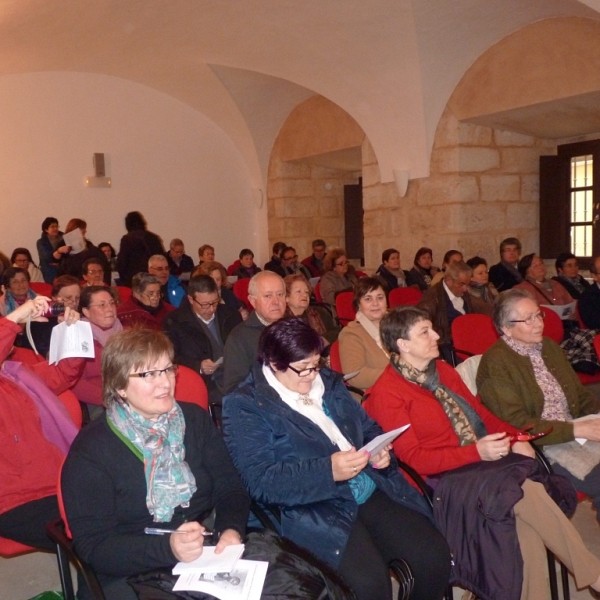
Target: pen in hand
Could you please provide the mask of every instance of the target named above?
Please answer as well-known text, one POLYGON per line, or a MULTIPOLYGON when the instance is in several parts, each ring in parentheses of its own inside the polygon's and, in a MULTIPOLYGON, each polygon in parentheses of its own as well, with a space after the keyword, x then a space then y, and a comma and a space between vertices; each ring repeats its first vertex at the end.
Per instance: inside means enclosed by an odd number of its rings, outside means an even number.
MULTIPOLYGON (((153 528, 147 527, 144 529, 144 533, 150 535, 178 534, 189 533, 188 531, 178 530, 172 530, 164 528, 153 528)), ((212 532, 206 530, 202 532, 203 537, 208 537, 213 536, 213 532, 212 532)))

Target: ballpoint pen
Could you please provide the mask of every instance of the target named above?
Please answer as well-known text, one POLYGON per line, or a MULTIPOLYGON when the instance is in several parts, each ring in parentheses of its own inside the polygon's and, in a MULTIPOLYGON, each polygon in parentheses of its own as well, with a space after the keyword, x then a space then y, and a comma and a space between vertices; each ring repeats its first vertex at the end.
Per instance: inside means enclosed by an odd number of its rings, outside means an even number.
MULTIPOLYGON (((156 528, 146 527, 144 530, 144 534, 155 535, 176 534, 189 533, 188 531, 178 530, 172 530, 164 528, 156 528)), ((201 533, 205 537, 209 537, 213 535, 213 532, 205 530, 201 533)))

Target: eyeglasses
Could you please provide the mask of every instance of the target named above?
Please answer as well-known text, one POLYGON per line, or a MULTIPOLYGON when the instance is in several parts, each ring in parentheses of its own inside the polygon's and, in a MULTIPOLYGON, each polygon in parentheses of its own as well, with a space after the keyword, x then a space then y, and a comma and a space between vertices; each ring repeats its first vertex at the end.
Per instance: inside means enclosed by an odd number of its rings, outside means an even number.
POLYGON ((538 319, 542 321, 545 317, 545 311, 540 311, 536 313, 528 316, 527 318, 518 320, 510 320, 509 323, 524 323, 528 325, 533 325, 538 319))
POLYGON ((336 262, 335 265, 338 266, 344 266, 349 264, 349 262, 347 261, 344 261, 340 262, 336 262))
POLYGON ((216 300, 212 302, 202 303, 201 303, 194 298, 192 300, 198 304, 200 308, 205 309, 217 307, 220 303, 220 300, 216 300))
POLYGON ((298 255, 294 255, 292 256, 284 256, 283 259, 285 261, 293 260, 298 258, 298 255))
POLYGON ((116 305, 115 301, 113 300, 112 300, 108 302, 102 302, 95 304, 91 304, 90 303, 89 308, 93 307, 97 307, 101 310, 105 310, 108 308, 114 308, 116 305))
POLYGON ((162 293, 159 291, 155 291, 157 292, 143 292, 141 293, 149 298, 160 298, 162 297, 162 293))
POLYGON ((152 370, 136 373, 129 374, 130 378, 134 377, 138 377, 147 382, 152 383, 157 382, 163 373, 168 377, 175 376, 179 365, 174 364, 164 369, 158 369, 152 370))
POLYGON ((150 267, 151 270, 159 272, 167 272, 169 271, 169 267, 168 266, 165 266, 161 267, 150 267))
POLYGON ((323 367, 322 363, 316 366, 299 370, 295 368, 288 364, 288 368, 294 372, 300 377, 305 377, 312 374, 313 372, 318 373, 323 367))

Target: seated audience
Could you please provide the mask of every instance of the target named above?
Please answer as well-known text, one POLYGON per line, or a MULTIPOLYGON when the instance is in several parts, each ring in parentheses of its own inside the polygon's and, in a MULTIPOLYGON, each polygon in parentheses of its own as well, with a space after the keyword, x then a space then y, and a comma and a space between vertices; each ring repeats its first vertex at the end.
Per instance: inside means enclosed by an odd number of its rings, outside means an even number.
POLYGON ((573 253, 561 253, 557 258, 555 264, 557 275, 551 279, 559 282, 567 291, 572 298, 578 300, 584 292, 590 285, 579 273, 579 269, 577 259, 573 253))
POLYGON ((250 278, 262 271, 254 262, 254 254, 249 248, 243 248, 239 254, 239 266, 233 271, 232 275, 236 276, 240 279, 245 278, 250 278))
POLYGON ((244 320, 248 318, 249 312, 245 305, 240 299, 236 297, 231 286, 230 286, 225 268, 219 263, 215 261, 205 261, 195 269, 194 275, 210 275, 217 285, 221 302, 226 305, 230 309, 234 311, 238 311, 244 320))
POLYGON ((359 371, 357 375, 350 380, 352 386, 365 390, 373 385, 382 373, 389 361, 389 356, 382 343, 379 330, 380 323, 387 310, 386 291, 380 279, 375 277, 366 277, 358 280, 354 287, 354 293, 353 306, 357 310, 356 319, 340 330, 339 343, 340 356, 343 372, 347 374, 359 371))
POLYGON ((231 310, 226 304, 221 303, 216 282, 209 275, 194 275, 190 280, 187 292, 187 297, 178 308, 167 316, 163 323, 163 328, 174 346, 176 363, 189 367, 201 375, 206 385, 211 406, 221 407, 223 376, 223 368, 219 360, 223 358, 224 346, 231 332, 243 320, 238 310, 231 310))
POLYGON ((590 273, 594 281, 592 285, 588 286, 581 296, 578 302, 578 307, 579 315, 586 328, 595 330, 600 329, 600 257, 595 257, 590 268, 590 273))
POLYGON ((393 558, 404 558, 409 564, 416 580, 411 599, 440 600, 448 581, 450 558, 446 542, 430 521, 427 504, 402 476, 389 452, 389 444, 374 456, 359 449, 382 431, 350 396, 339 377, 321 366, 322 337, 301 319, 291 318, 269 325, 260 338, 259 358, 245 384, 224 398, 223 427, 225 440, 235 465, 252 497, 260 504, 281 506, 280 534, 311 551, 338 571, 354 591, 358 600, 392 600, 392 590, 388 564, 393 558))
POLYGON ((480 597, 514 597, 535 600, 549 597, 545 546, 551 549, 575 576, 578 587, 593 586, 600 590, 600 561, 586 549, 578 533, 543 487, 552 483, 542 471, 531 445, 525 441, 511 444, 509 436, 517 432, 514 427, 496 417, 471 393, 451 366, 439 359, 438 338, 426 313, 413 307, 399 307, 384 317, 381 326, 381 338, 392 359, 373 388, 363 407, 387 431, 410 424, 409 428, 393 442, 395 454, 435 486, 436 504, 434 508, 437 523, 449 541, 455 564, 455 577, 480 597), (511 473, 499 479, 498 473, 511 473), (480 493, 484 485, 487 493, 480 493))
POLYGON ((471 279, 472 269, 462 261, 457 263, 450 263, 447 267, 442 281, 433 286, 423 294, 418 306, 427 313, 439 338, 440 353, 443 360, 453 363, 454 359, 452 349, 451 325, 455 318, 465 314, 476 313, 490 314, 491 308, 479 299, 472 296, 467 292, 471 279))
POLYGON ((4 293, 0 298, 0 316, 6 316, 12 312, 19 306, 23 304, 28 300, 36 297, 36 294, 29 288, 29 274, 26 269, 10 267, 3 273, 2 280, 4 289, 4 293))
POLYGON ((19 247, 14 250, 11 256, 10 263, 13 267, 21 268, 28 271, 30 280, 30 282, 43 282, 44 280, 42 273, 38 267, 34 263, 30 251, 26 248, 19 247))
POLYGON ((434 276, 431 283, 432 286, 442 280, 447 267, 451 263, 460 262, 464 261, 463 255, 460 251, 456 250, 450 250, 445 253, 443 259, 442 268, 434 276))
POLYGON ((264 266, 264 270, 268 270, 276 273, 282 277, 282 278, 289 274, 284 267, 282 260, 282 256, 283 252, 287 246, 284 242, 276 242, 273 246, 272 251, 272 255, 271 260, 267 262, 264 266))
POLYGON ((500 253, 501 261, 493 266, 489 269, 489 279, 499 292, 507 290, 522 282, 523 278, 518 269, 518 264, 522 248, 521 243, 516 237, 510 237, 503 240, 500 245, 500 253))
MULTIPOLYGON (((122 331, 123 327, 117 316, 116 305, 111 288, 101 286, 83 287, 80 299, 80 311, 83 315, 82 320, 90 323, 93 335, 95 358, 85 358, 85 365, 83 374, 77 383, 72 389, 79 400, 89 405, 102 406, 102 396, 101 363, 103 348, 113 334, 122 331)), ((99 409, 91 410, 92 418, 102 413, 99 409)))
POLYGON ((103 242, 98 245, 98 249, 100 249, 104 254, 108 263, 111 272, 117 272, 116 251, 110 243, 106 242, 103 242))
POLYGON ((386 284, 388 291, 390 291, 399 287, 406 287, 407 283, 408 271, 401 270, 400 257, 399 251, 393 248, 385 250, 382 254, 382 263, 379 267, 376 273, 386 284))
POLYGON ((170 569, 179 561, 190 562, 202 554, 204 538, 202 520, 215 509, 213 533, 218 553, 228 545, 242 543, 250 503, 225 447, 207 412, 194 404, 176 402, 174 396, 176 367, 173 363, 173 347, 163 333, 140 328, 116 334, 106 345, 102 362, 103 394, 106 414, 84 428, 73 442, 62 472, 62 487, 65 508, 76 551, 97 573, 106 599, 137 600, 137 595, 126 581, 127 577, 162 567, 170 569), (157 526, 179 531, 170 535, 144 535, 144 528, 157 526))
POLYGON ((322 239, 317 239, 312 241, 312 254, 301 261, 304 266, 311 272, 311 278, 320 277, 324 272, 324 260, 326 253, 326 242, 322 239))
POLYGON ((154 255, 164 255, 164 250, 161 238, 157 235, 147 230, 147 224, 142 214, 136 210, 127 214, 125 218, 125 226, 128 233, 121 238, 119 252, 117 258, 117 266, 121 281, 121 285, 130 286, 133 276, 140 272, 147 272, 149 259, 154 255))
POLYGON ((58 269, 61 259, 71 250, 70 246, 64 244, 63 233, 59 229, 58 220, 53 217, 47 217, 41 224, 42 234, 36 245, 39 257, 40 266, 45 282, 52 283, 58 274, 58 269))
MULTIPOLYGON (((0 536, 37 548, 54 551, 55 546, 46 535, 46 524, 60 517, 56 494, 56 484, 60 467, 77 430, 62 404, 56 396, 71 387, 79 377, 83 368, 83 358, 67 358, 52 366, 45 361, 31 366, 11 361, 9 356, 15 336, 20 333, 22 324, 30 319, 37 320, 46 312, 49 303, 42 296, 18 306, 8 317, 0 319, 0 386, 2 401, 2 418, 0 422, 0 435, 3 441, 3 450, 0 454, 2 481, 0 488, 0 536), (46 426, 41 425, 43 412, 46 426)), ((75 322, 79 315, 69 309, 65 314, 67 324, 75 322)))
POLYGON ((129 328, 141 326, 158 331, 162 329, 163 319, 176 308, 171 305, 162 301, 160 280, 156 276, 145 273, 139 273, 132 278, 132 296, 117 307, 117 316, 124 328, 129 328))
POLYGON ((151 256, 148 260, 147 267, 147 272, 159 279, 163 301, 172 305, 177 308, 186 296, 186 292, 178 278, 170 274, 170 271, 167 260, 163 254, 151 256))
POLYGON ((106 263, 102 262, 96 258, 90 258, 85 261, 82 266, 82 276, 85 287, 106 285, 105 280, 105 273, 104 268, 106 263))
POLYGON ((289 246, 282 251, 282 263, 283 267, 286 272, 285 276, 299 274, 305 277, 307 281, 311 278, 311 273, 303 264, 298 261, 298 255, 293 247, 289 246))
POLYGON ((472 270, 471 280, 469 285, 468 292, 473 296, 480 299, 487 304, 491 306, 499 293, 494 286, 489 280, 489 275, 487 263, 483 257, 476 256, 466 261, 466 263, 472 270))
POLYGON ((501 337, 483 356, 477 373, 477 385, 483 404, 500 418, 520 429, 533 424, 533 433, 543 432, 552 427, 552 431, 539 440, 557 473, 567 476, 578 490, 594 498, 594 506, 600 515, 600 445, 594 443, 581 446, 573 439, 578 438, 600 442, 600 419, 572 421, 577 418, 600 412, 600 401, 589 388, 583 386, 559 346, 543 334, 544 322, 538 305, 529 292, 522 289, 515 288, 501 294, 495 303, 493 317, 495 326, 501 337))
POLYGON ((192 272, 194 269, 194 264, 193 260, 189 255, 185 254, 185 249, 183 241, 177 238, 173 238, 170 243, 170 248, 166 255, 171 275, 179 278, 184 273, 186 273, 188 278, 190 277, 192 272))
POLYGON ((407 285, 412 286, 416 286, 423 292, 430 288, 434 276, 438 271, 437 267, 432 266, 432 250, 426 247, 422 247, 415 253, 414 263, 412 268, 409 272, 407 280, 407 285))
POLYGON ((287 275, 284 280, 286 288, 286 302, 287 306, 285 314, 288 316, 294 316, 302 319, 307 323, 325 339, 327 344, 337 339, 339 331, 327 310, 318 308, 310 305, 310 298, 311 292, 310 285, 306 278, 301 274, 287 275))
POLYGON ((5 270, 11 267, 11 263, 8 256, 7 256, 3 253, 0 250, 0 277, 2 276, 5 270))
POLYGON ((79 306, 81 292, 81 288, 78 279, 69 275, 65 275, 55 279, 52 288, 52 300, 60 302, 73 310, 77 310, 79 306))
POLYGON ((91 258, 97 259, 103 267, 103 280, 105 285, 110 285, 111 281, 110 273, 107 260, 103 252, 86 239, 87 223, 83 219, 74 218, 69 221, 64 233, 70 233, 79 228, 85 244, 85 249, 77 253, 70 252, 64 255, 58 268, 58 274, 63 275, 67 274, 76 277, 81 277, 83 272, 83 266, 86 261, 91 258))
POLYGON ((349 264, 344 248, 335 247, 330 249, 324 260, 324 273, 319 282, 320 293, 324 303, 328 304, 331 309, 334 316, 336 316, 335 303, 335 297, 339 292, 344 291, 351 290, 358 279, 354 274, 349 273, 349 264))
POLYGON ((198 250, 199 260, 199 266, 205 262, 215 262, 215 250, 213 246, 206 244, 201 246, 198 250))
POLYGON ((248 319, 236 326, 230 334, 224 347, 223 376, 223 389, 224 393, 231 391, 246 379, 257 359, 257 354, 260 335, 266 326, 282 318, 286 308, 286 290, 284 281, 276 274, 270 271, 263 271, 253 276, 250 282, 248 292, 248 299, 254 309, 248 319))

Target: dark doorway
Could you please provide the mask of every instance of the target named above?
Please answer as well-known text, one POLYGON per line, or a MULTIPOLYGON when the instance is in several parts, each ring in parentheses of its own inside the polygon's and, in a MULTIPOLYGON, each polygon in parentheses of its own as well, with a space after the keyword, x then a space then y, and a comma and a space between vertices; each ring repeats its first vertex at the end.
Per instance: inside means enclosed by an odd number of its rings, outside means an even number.
POLYGON ((364 256, 363 205, 362 198, 362 178, 359 178, 359 183, 351 185, 344 185, 344 211, 345 233, 345 248, 348 259, 359 259, 361 267, 365 265, 364 256))

